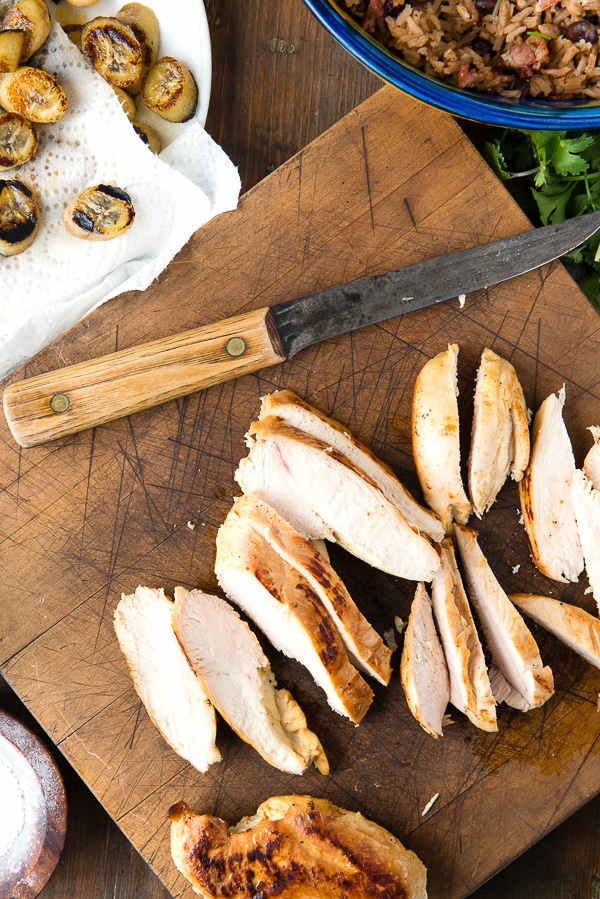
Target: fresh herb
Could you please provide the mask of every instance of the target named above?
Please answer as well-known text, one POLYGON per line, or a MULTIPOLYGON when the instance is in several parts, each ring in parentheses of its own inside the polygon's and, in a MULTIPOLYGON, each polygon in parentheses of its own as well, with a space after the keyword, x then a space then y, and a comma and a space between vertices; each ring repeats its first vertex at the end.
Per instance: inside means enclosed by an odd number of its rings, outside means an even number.
POLYGON ((547 41, 553 40, 552 39, 552 37, 546 34, 541 33, 540 31, 533 30, 529 30, 525 33, 529 36, 534 36, 542 38, 547 41))
MULTIPOLYGON (((538 131, 526 132, 513 129, 498 130, 484 145, 484 155, 499 177, 504 181, 531 219, 545 225, 600 210, 600 134, 538 131)), ((600 292, 600 235, 596 234, 583 244, 566 255, 563 260, 578 268, 580 286, 596 307, 600 308, 598 300, 600 292)))

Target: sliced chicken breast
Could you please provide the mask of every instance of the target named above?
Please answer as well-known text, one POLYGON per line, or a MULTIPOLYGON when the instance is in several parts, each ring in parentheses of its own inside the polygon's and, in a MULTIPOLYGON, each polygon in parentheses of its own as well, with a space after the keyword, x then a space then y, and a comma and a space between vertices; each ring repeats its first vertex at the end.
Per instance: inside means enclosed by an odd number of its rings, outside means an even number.
POLYGON ((435 627, 431 603, 424 584, 418 584, 405 631, 400 670, 401 681, 410 711, 424 730, 435 738, 443 737, 442 726, 443 719, 450 697, 450 682, 444 653, 435 627))
POLYGON ((442 565, 435 574, 432 583, 432 605, 448 668, 450 681, 450 702, 460 711, 465 714, 474 725, 486 731, 497 731, 497 724, 495 707, 496 702, 491 688, 482 648, 457 565, 451 540, 445 540, 439 548, 442 565))
POLYGON ((595 489, 600 490, 600 426, 591 426, 587 429, 591 432, 594 439, 594 444, 587 454, 583 466, 585 474, 592 482, 595 489))
POLYGON ((476 611, 494 662, 514 689, 522 695, 529 709, 540 706, 546 702, 554 692, 553 676, 550 668, 543 666, 538 647, 523 619, 502 588, 493 573, 478 544, 476 532, 458 524, 455 528, 455 537, 463 564, 469 597, 476 611))
POLYGON ((417 376, 414 391, 412 414, 413 454, 416 468, 426 503, 438 514, 446 531, 450 531, 453 520, 465 524, 473 509, 464 489, 460 466, 460 456, 457 372, 458 346, 453 344, 425 364, 417 376))
POLYGON ((489 672, 489 679, 493 695, 498 705, 503 703, 521 711, 527 711, 530 707, 527 701, 513 686, 504 676, 496 664, 491 664, 489 672))
POLYGON ((255 815, 243 819, 234 827, 228 828, 226 822, 214 816, 193 814, 184 802, 179 802, 168 811, 171 822, 171 853, 176 866, 192 885, 195 892, 206 899, 245 899, 275 896, 279 899, 397 899, 426 899, 426 868, 414 853, 403 846, 391 833, 358 813, 343 809, 326 800, 307 796, 273 796, 259 806, 255 815))
POLYGON ((168 744, 181 756, 201 772, 205 772, 210 765, 221 760, 221 755, 215 744, 216 734, 216 718, 215 711, 201 683, 192 670, 172 628, 173 603, 162 590, 139 586, 132 595, 123 595, 115 610, 114 625, 119 644, 126 658, 135 688, 150 718, 168 744))
POLYGON ((228 597, 256 623, 276 649, 304 665, 325 693, 329 704, 336 712, 349 718, 356 724, 362 720, 372 701, 373 692, 351 663, 340 635, 320 597, 309 581, 294 567, 288 563, 252 525, 247 516, 237 514, 236 503, 218 532, 215 571, 220 585, 228 597))
POLYGON ((523 391, 514 368, 507 360, 486 348, 483 352, 477 376, 474 400, 474 413, 468 469, 469 491, 475 513, 479 518, 492 506, 509 473, 515 481, 520 481, 529 462, 530 446, 528 417, 523 391))
POLYGON ((584 566, 583 554, 577 526, 571 493, 571 481, 576 467, 570 439, 563 418, 562 412, 565 400, 565 386, 557 394, 552 394, 544 400, 535 416, 532 429, 532 447, 529 467, 519 484, 521 507, 534 563, 539 570, 547 576, 561 582, 576 581, 584 566))
POLYGON ((518 608, 595 667, 600 668, 600 620, 583 609, 549 597, 526 594, 511 594, 510 598, 518 608))
POLYGON ((359 610, 337 573, 319 551, 274 510, 255 496, 237 498, 231 515, 243 520, 243 524, 268 543, 291 570, 289 576, 293 579, 295 571, 308 582, 331 617, 353 662, 361 670, 386 685, 391 677, 390 650, 359 610))
POLYGON ((255 494, 271 506, 307 539, 320 538, 332 540, 370 565, 397 576, 420 581, 429 581, 439 564, 439 558, 428 540, 411 527, 404 516, 385 496, 373 480, 330 445, 272 416, 252 424, 248 435, 249 455, 241 461, 235 476, 245 494, 255 494))
POLYGON ((600 491, 594 488, 592 481, 580 470, 576 468, 571 483, 571 494, 584 558, 585 568, 591 589, 600 613, 600 491))
POLYGON ((225 600, 198 590, 186 590, 178 586, 175 590, 175 606, 173 616, 173 629, 191 665, 215 707, 236 733, 249 744, 272 766, 289 773, 300 774, 312 763, 324 774, 328 774, 329 766, 323 748, 316 735, 308 729, 304 713, 287 690, 278 690, 270 665, 256 637, 248 626, 225 600))
POLYGON ((445 532, 440 520, 435 514, 418 503, 404 486, 391 468, 380 459, 338 422, 330 418, 288 390, 281 390, 262 397, 260 419, 273 415, 278 417, 290 425, 323 441, 344 455, 358 469, 362 470, 377 484, 384 494, 402 513, 413 527, 436 541, 443 539, 445 532))

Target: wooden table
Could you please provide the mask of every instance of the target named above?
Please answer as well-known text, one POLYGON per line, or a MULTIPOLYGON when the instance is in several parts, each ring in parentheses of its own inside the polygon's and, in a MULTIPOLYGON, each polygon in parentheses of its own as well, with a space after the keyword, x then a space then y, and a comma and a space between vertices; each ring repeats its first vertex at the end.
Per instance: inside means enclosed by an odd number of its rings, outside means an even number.
MULTIPOLYGON (((382 84, 340 49, 310 16, 300 0, 283 4, 274 0, 255 0, 251 5, 225 0, 207 0, 213 50, 213 89, 207 129, 239 167, 245 192, 379 88, 382 84)), ((70 822, 64 856, 43 895, 49 897, 85 897, 91 899, 138 897, 168 899, 168 893, 65 761, 59 757, 70 799, 70 822)), ((600 801, 598 797, 475 893, 476 899, 590 897, 600 896, 600 846, 599 841, 600 801)), ((0 705, 35 728, 35 723, 9 687, 0 678, 0 705)), ((403 161, 396 159, 389 162, 399 166, 403 161)))

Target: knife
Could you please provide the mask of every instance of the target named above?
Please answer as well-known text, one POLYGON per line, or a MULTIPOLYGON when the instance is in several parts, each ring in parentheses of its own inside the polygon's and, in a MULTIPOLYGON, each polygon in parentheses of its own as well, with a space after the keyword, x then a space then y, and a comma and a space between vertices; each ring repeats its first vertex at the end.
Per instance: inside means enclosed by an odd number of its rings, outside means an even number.
POLYGON ((21 446, 29 447, 113 420, 283 361, 307 347, 323 340, 504 281, 554 260, 586 240, 600 228, 600 211, 472 248, 367 277, 158 340, 16 382, 5 388, 3 400, 5 416, 14 438, 21 446))

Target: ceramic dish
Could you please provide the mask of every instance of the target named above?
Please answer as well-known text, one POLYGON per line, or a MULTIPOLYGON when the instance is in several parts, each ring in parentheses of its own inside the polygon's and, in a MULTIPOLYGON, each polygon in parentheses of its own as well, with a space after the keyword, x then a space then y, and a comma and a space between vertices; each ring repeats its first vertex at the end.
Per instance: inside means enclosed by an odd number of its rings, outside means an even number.
POLYGON ((596 129, 600 127, 600 103, 596 101, 558 101, 506 98, 458 88, 429 76, 407 63, 363 31, 355 20, 341 8, 328 0, 304 0, 306 5, 325 29, 353 56, 381 78, 410 95, 433 106, 468 119, 488 124, 528 130, 555 130, 596 129))
POLYGON ((61 775, 51 755, 37 737, 12 716, 0 711, 0 899, 32 899, 40 893, 55 869, 63 849, 66 829, 67 809, 65 790, 61 775))
MULTIPOLYGON (((205 8, 202 0, 151 0, 147 5, 151 7, 159 20, 161 35, 159 56, 170 55, 178 59, 190 68, 198 86, 199 98, 196 112, 190 122, 197 121, 204 125, 207 117, 211 87, 212 67, 210 37, 205 8)), ((75 7, 62 0, 54 9, 54 15, 61 24, 84 23, 95 17, 115 15, 124 3, 119 0, 102 0, 90 7, 75 7)), ((152 125, 159 134, 164 146, 178 134, 184 126, 170 123, 147 111, 138 98, 139 120, 152 125)))

